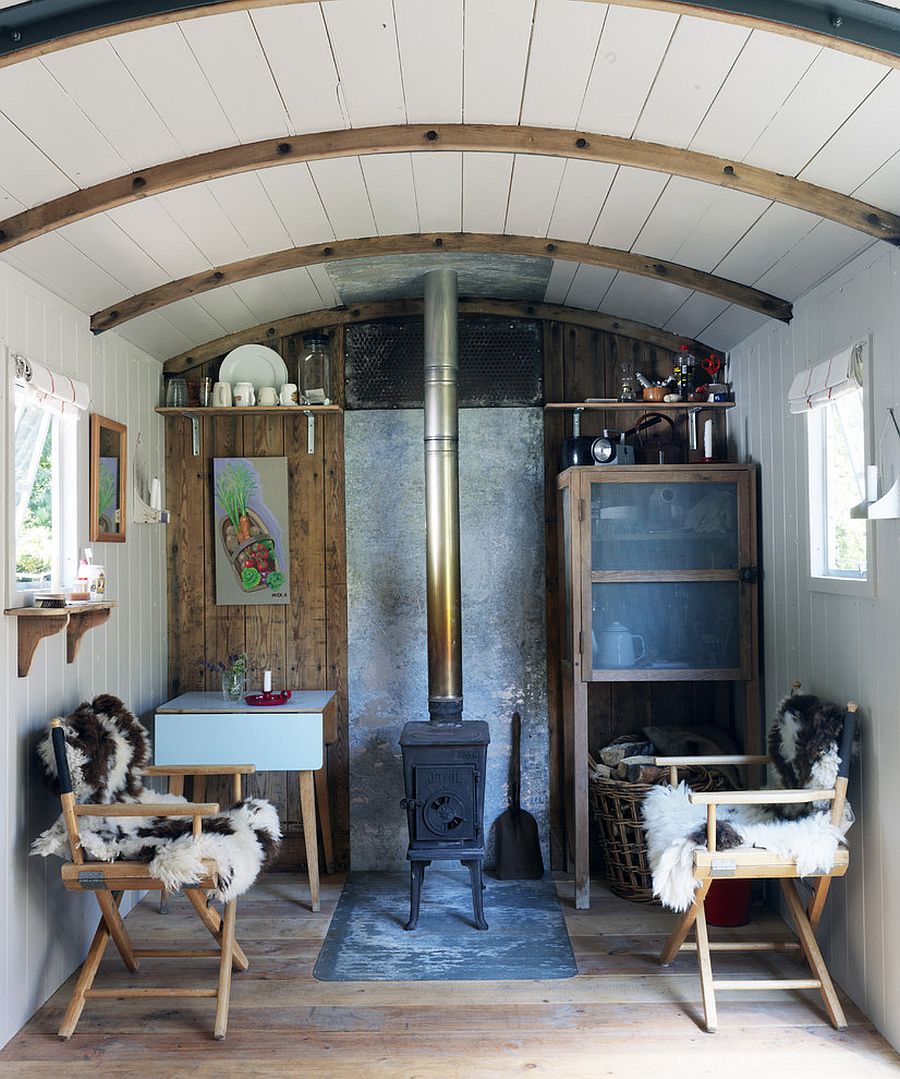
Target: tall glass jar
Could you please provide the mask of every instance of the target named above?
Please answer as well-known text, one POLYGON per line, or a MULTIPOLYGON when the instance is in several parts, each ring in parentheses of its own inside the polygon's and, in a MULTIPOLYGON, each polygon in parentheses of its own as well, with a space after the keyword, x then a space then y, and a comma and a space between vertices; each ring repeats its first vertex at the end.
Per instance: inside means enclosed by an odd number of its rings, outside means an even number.
POLYGON ((304 350, 298 361, 297 382, 300 399, 303 404, 321 405, 332 403, 332 361, 329 340, 325 335, 315 334, 304 337, 304 350))

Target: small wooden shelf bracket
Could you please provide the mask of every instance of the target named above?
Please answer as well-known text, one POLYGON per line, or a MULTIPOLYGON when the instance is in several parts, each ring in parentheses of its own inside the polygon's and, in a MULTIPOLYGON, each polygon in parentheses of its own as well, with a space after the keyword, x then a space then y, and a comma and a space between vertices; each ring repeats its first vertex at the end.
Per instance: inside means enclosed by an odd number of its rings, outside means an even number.
POLYGON ((60 608, 17 608, 7 609, 4 614, 17 618, 18 646, 18 677, 23 678, 29 674, 37 646, 42 639, 60 632, 65 628, 67 636, 67 663, 73 663, 78 653, 82 637, 88 630, 104 623, 109 619, 112 608, 117 604, 113 601, 60 608))

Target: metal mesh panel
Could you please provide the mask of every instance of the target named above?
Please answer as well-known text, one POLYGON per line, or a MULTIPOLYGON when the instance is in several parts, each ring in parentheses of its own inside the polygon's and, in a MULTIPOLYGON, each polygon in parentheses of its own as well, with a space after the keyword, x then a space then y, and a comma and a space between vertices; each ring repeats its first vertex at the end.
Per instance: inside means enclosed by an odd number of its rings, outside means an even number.
MULTIPOLYGON (((460 317, 458 329, 459 361, 459 402, 461 407, 528 406, 540 404, 543 396, 542 326, 536 321, 485 316, 460 317)), ((350 409, 414 408, 423 406, 424 325, 421 318, 406 318, 348 325, 345 332, 346 407, 350 409)))

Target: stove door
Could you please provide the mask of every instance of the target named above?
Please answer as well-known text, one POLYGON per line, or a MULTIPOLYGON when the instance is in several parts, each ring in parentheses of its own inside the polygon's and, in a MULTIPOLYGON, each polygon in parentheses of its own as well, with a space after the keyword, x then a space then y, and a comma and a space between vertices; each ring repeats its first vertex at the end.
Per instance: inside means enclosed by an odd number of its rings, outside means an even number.
POLYGON ((476 838, 476 768, 472 765, 434 765, 420 764, 413 767, 416 807, 416 842, 473 842, 476 838))

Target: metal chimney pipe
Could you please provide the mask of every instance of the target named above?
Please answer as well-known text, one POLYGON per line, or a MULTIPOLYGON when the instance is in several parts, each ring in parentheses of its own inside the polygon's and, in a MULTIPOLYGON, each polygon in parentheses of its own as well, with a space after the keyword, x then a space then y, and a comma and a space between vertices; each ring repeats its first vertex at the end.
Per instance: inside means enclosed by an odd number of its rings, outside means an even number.
POLYGON ((426 507, 427 623, 430 720, 435 724, 458 726, 463 722, 458 463, 458 361, 457 338, 458 303, 456 271, 442 269, 424 275, 424 434, 426 507))

